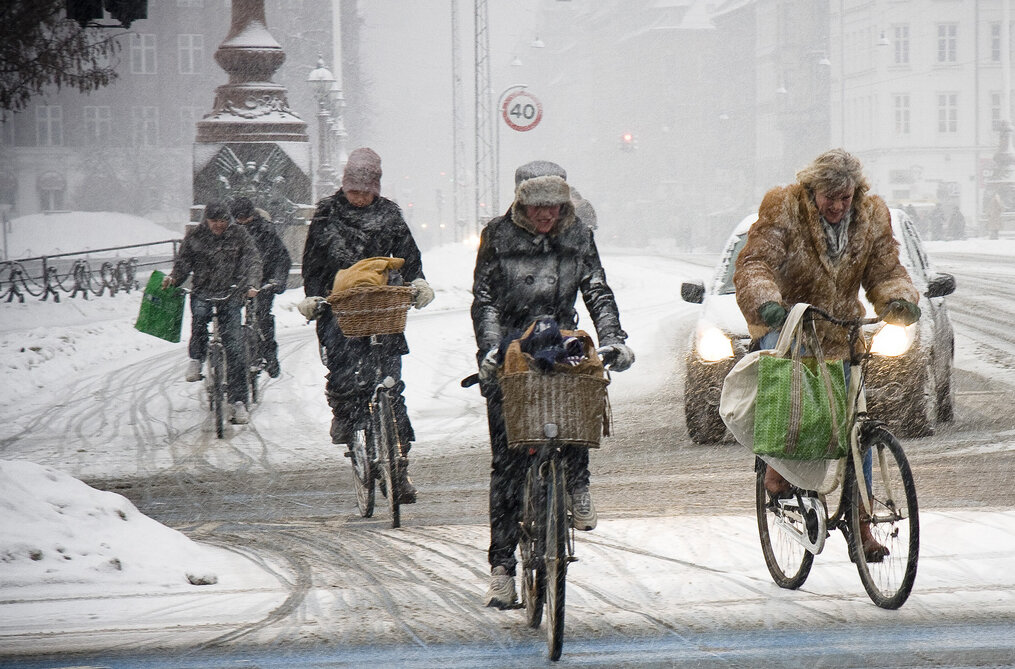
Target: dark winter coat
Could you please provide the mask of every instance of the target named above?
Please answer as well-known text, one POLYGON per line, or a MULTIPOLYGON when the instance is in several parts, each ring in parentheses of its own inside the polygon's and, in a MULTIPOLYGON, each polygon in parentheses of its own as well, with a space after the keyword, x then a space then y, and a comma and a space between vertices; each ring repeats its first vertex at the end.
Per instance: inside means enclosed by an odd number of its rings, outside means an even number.
POLYGON ((253 238, 260 255, 262 263, 262 283, 273 282, 278 286, 280 291, 285 289, 292 264, 291 257, 274 225, 256 212, 254 216, 248 223, 242 225, 253 238))
MULTIPOLYGON (((737 259, 734 279, 737 301, 747 321, 751 337, 758 339, 770 330, 757 311, 766 302, 775 301, 787 308, 802 302, 818 306, 841 320, 864 316, 864 308, 857 294, 861 286, 877 312, 882 313, 889 300, 902 299, 917 304, 919 294, 899 258, 899 246, 893 235, 889 211, 883 200, 876 195, 854 196, 846 246, 838 260, 830 260, 820 217, 813 199, 801 184, 770 189, 760 205, 758 221, 751 227, 746 242, 737 259)), ((826 358, 843 358, 849 353, 843 328, 819 322, 817 326, 826 358)))
POLYGON ((573 204, 562 205, 560 223, 547 235, 537 234, 524 216, 522 205, 515 203, 506 215, 491 220, 482 232, 475 269, 471 313, 480 356, 499 345, 503 336, 513 331, 522 331, 539 316, 550 316, 564 329, 576 329, 578 316, 574 306, 580 290, 597 333, 600 345, 625 342, 627 335, 621 328, 618 309, 612 290, 608 286, 591 229, 574 215, 573 204))
POLYGON ((321 200, 318 204, 309 229, 303 255, 302 274, 306 296, 326 296, 330 293, 336 272, 349 267, 361 259, 372 257, 398 257, 406 260, 400 272, 406 284, 417 278, 424 278, 420 253, 398 206, 394 202, 379 196, 368 207, 358 208, 348 202, 343 191, 339 191, 332 196, 321 200))
POLYGON ((196 227, 187 232, 181 245, 171 273, 172 282, 178 287, 193 273, 192 288, 194 296, 205 298, 225 296, 231 292, 230 287, 234 285, 239 289, 258 288, 261 284, 262 265, 259 252, 251 235, 241 226, 232 221, 221 235, 215 235, 205 220, 196 227))

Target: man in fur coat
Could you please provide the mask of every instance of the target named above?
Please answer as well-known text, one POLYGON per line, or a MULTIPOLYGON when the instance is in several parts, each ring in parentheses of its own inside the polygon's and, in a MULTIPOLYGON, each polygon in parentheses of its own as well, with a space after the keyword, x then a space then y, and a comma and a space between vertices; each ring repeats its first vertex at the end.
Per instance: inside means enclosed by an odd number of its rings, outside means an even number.
MULTIPOLYGON (((516 175, 516 197, 507 214, 491 220, 483 230, 475 269, 471 312, 477 344, 482 394, 486 399, 492 454, 490 497, 491 542, 488 555, 492 574, 485 604, 501 608, 512 607, 517 601, 514 579, 516 562, 515 557, 527 460, 508 449, 502 406, 502 393, 496 381, 498 347, 506 335, 519 334, 539 317, 551 317, 561 329, 572 330, 578 326, 574 305, 580 290, 597 333, 600 346, 609 349, 603 356, 613 371, 624 371, 634 362, 634 355, 624 343, 628 335, 621 329, 615 297, 608 285, 590 227, 576 216, 570 188, 560 167, 546 161, 536 161, 520 167, 516 175)), ((591 530, 596 526, 596 514, 588 490, 588 453, 582 450, 581 460, 568 467, 576 475, 566 483, 576 529, 591 530)))
MULTIPOLYGON (((866 313, 858 295, 861 286, 879 316, 888 322, 906 326, 920 319, 919 294, 899 259, 899 245, 893 236, 889 210, 881 197, 868 193, 869 186, 858 159, 842 149, 829 150, 816 158, 812 163, 798 172, 796 184, 772 188, 762 200, 757 221, 751 228, 745 244, 736 261, 734 280, 738 305, 746 318, 751 336, 763 348, 773 348, 788 311, 796 303, 809 303, 841 319, 857 319, 866 313)), ((824 355, 831 360, 849 356, 845 330, 829 323, 818 321, 816 325, 824 355)), ((771 466, 766 473, 765 486, 772 495, 788 491, 789 483, 771 466)), ((861 539, 869 557, 887 551, 872 538, 868 524, 861 539)))

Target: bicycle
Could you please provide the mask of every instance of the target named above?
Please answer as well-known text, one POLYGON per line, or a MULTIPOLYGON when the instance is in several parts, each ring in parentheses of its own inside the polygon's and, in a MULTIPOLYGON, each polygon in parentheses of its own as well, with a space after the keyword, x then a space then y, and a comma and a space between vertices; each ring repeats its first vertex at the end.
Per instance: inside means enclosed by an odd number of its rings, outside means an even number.
MULTIPOLYGON (((574 450, 598 447, 608 418, 607 387, 610 375, 598 366, 597 373, 538 372, 532 371, 501 374, 499 382, 504 396, 504 415, 509 447, 522 450, 530 459, 525 481, 519 539, 522 601, 528 626, 535 629, 541 625, 545 606, 548 654, 551 661, 560 660, 563 646, 567 566, 578 559, 575 555, 574 529, 567 499, 568 463, 574 450)), ((603 362, 589 340, 586 354, 603 362)))
MULTIPOLYGON (((244 311, 243 334, 244 347, 248 371, 247 382, 251 403, 259 403, 259 374, 266 369, 267 362, 263 355, 263 345, 264 339, 257 321, 256 306, 256 296, 246 298, 244 311)), ((259 291, 274 290, 276 284, 269 282, 261 286, 259 291)))
POLYGON ((756 456, 756 509, 760 540, 768 569, 774 581, 782 588, 795 589, 801 587, 809 575, 815 555, 821 553, 830 530, 839 529, 846 539, 851 560, 855 563, 862 583, 871 600, 881 608, 896 609, 902 606, 910 595, 915 581, 919 550, 919 521, 916 491, 912 472, 902 446, 883 423, 867 417, 863 388, 869 359, 868 346, 858 347, 864 326, 880 323, 880 318, 837 319, 821 309, 810 306, 804 318, 823 320, 846 329, 849 346, 850 383, 848 393, 849 449, 845 457, 838 460, 834 477, 819 490, 803 490, 791 485, 788 494, 774 495, 766 490, 764 483, 768 463, 756 456), (868 555, 861 541, 861 527, 869 522, 871 534, 888 552, 868 555), (829 511, 826 497, 841 486, 837 507, 829 511), (873 462, 869 478, 865 472, 864 459, 869 452, 873 462))
POLYGON ((328 297, 345 337, 367 337, 369 365, 374 373, 368 378, 370 393, 365 404, 355 418, 351 441, 345 454, 351 461, 358 511, 363 518, 372 517, 375 506, 375 485, 387 500, 393 529, 401 525, 400 508, 408 462, 398 430, 394 412, 397 381, 383 369, 383 342, 380 335, 401 333, 404 329, 406 314, 415 298, 415 289, 405 286, 372 286, 349 289, 343 296, 328 297))

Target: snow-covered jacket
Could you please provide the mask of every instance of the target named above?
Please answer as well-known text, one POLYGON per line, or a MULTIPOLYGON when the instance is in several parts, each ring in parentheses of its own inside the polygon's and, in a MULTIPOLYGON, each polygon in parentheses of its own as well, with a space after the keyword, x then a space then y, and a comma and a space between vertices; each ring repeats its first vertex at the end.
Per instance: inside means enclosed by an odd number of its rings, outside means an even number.
POLYGON ((303 256, 302 274, 306 296, 328 296, 337 272, 365 258, 385 256, 403 258, 405 262, 400 271, 406 284, 417 278, 424 278, 420 252, 398 206, 394 202, 379 196, 367 207, 358 208, 349 203, 343 191, 339 190, 332 196, 322 199, 318 204, 309 228, 303 256))
POLYGON ((578 316, 574 306, 580 290, 592 320, 601 345, 624 342, 628 336, 621 328, 614 294, 608 285, 591 229, 574 215, 574 207, 569 203, 562 205, 560 221, 548 235, 537 234, 525 217, 522 205, 514 203, 508 213, 492 220, 483 229, 475 267, 471 313, 480 356, 498 346, 504 336, 515 331, 521 332, 537 317, 550 316, 564 329, 576 329, 578 316))
MULTIPOLYGON (((864 316, 864 309, 858 295, 861 286, 877 312, 881 313, 890 300, 903 299, 917 304, 919 294, 899 258, 899 246, 893 235, 889 211, 883 200, 875 195, 856 195, 853 200, 847 243, 838 261, 830 259, 821 220, 813 199, 801 184, 773 188, 766 194, 759 208, 758 220, 750 229, 747 240, 736 261, 734 280, 737 301, 747 321, 751 336, 757 340, 769 330, 759 314, 759 307, 769 301, 778 302, 788 309, 794 304, 804 302, 820 307, 841 320, 864 316)), ((820 321, 817 325, 825 357, 842 358, 848 354, 845 330, 820 321)))
POLYGON ((291 257, 282 240, 271 222, 262 217, 258 212, 249 222, 243 226, 253 238, 262 262, 262 283, 273 282, 283 290, 286 285, 292 264, 291 257))
POLYGON ((200 298, 220 297, 249 288, 258 288, 261 284, 262 265, 259 253, 252 237, 244 228, 234 222, 230 222, 221 235, 214 235, 206 220, 185 234, 170 276, 176 286, 180 285, 193 273, 192 288, 193 294, 200 298), (234 284, 238 289, 230 289, 234 284))

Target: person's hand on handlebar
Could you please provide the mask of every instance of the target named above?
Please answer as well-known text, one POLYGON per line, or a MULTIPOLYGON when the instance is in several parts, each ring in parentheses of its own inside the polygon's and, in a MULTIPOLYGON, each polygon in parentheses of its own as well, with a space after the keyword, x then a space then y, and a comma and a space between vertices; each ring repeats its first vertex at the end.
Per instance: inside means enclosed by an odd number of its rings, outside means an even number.
POLYGON ((435 295, 433 290, 426 280, 422 278, 418 278, 413 280, 410 284, 413 290, 413 301, 415 309, 422 309, 433 301, 435 295))
POLYGON ((175 285, 175 283, 171 276, 168 275, 164 277, 161 283, 161 287, 164 291, 170 287, 175 285))
POLYGON ((246 297, 248 298, 252 298, 256 297, 259 291, 258 289, 251 287, 249 287, 246 293, 246 297))
POLYGON ((629 369, 635 361, 635 355, 632 349, 622 343, 616 343, 603 346, 597 349, 597 352, 603 360, 606 367, 609 371, 621 372, 629 369))
POLYGON ((325 298, 317 296, 308 296, 301 301, 297 306, 298 311, 306 318, 308 322, 315 320, 324 314, 329 307, 328 303, 325 298))
POLYGON ((917 305, 903 299, 895 299, 888 303, 884 311, 880 316, 884 321, 890 324, 902 326, 910 325, 918 321, 921 315, 921 310, 917 305))
POLYGON ((497 371, 499 365, 497 361, 498 353, 498 349, 494 348, 487 352, 479 364, 479 379, 485 383, 495 380, 497 371))

